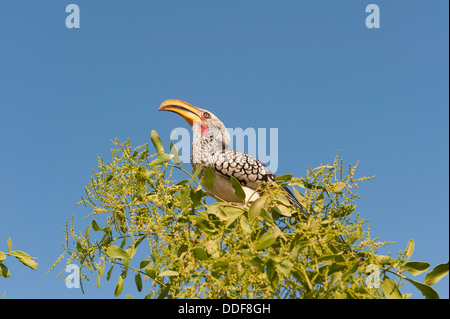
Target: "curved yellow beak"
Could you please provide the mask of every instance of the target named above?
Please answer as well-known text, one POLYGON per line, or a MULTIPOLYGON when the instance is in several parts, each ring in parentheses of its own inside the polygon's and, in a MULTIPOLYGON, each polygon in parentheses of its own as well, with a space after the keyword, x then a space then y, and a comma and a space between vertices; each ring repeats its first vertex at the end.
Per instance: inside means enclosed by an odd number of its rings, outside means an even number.
POLYGON ((188 103, 181 100, 175 99, 170 99, 163 102, 160 106, 158 110, 161 111, 171 111, 180 115, 188 122, 191 127, 195 121, 196 122, 201 123, 201 111, 197 108, 188 103))

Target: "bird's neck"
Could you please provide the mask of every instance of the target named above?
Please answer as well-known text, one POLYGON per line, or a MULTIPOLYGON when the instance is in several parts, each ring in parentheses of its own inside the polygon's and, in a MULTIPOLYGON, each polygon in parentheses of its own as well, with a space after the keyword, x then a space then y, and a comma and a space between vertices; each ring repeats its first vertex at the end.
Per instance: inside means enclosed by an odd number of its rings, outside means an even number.
POLYGON ((207 131, 198 124, 194 122, 193 129, 192 159, 193 164, 201 163, 204 165, 210 165, 213 159, 213 155, 224 150, 228 146, 226 142, 223 137, 223 134, 220 130, 208 128, 207 131))

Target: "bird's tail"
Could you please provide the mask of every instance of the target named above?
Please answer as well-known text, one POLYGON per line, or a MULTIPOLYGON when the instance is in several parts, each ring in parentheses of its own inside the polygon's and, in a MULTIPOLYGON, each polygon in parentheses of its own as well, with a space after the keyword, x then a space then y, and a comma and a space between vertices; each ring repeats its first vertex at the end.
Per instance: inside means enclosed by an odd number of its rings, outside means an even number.
POLYGON ((309 214, 306 213, 298 200, 295 196, 286 185, 280 189, 284 192, 284 194, 291 204, 296 208, 300 209, 300 217, 305 220, 309 218, 309 214))

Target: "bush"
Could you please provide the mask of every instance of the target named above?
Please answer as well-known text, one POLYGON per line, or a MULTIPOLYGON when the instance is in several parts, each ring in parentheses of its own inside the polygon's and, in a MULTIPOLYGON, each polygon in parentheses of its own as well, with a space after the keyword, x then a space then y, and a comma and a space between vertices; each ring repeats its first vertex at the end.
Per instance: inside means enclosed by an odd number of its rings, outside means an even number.
MULTIPOLYGON (((411 239, 406 249, 396 258, 378 255, 376 249, 389 243, 371 239, 370 226, 356 212, 357 184, 371 178, 354 178, 357 165, 346 168, 337 155, 332 165, 323 165, 309 170, 304 178, 295 178, 290 175, 279 176, 274 183, 260 185, 262 196, 254 201, 239 207, 220 201, 208 205, 209 195, 203 191, 198 180, 199 170, 189 172, 182 167, 176 150, 171 144, 172 154, 166 154, 158 135, 153 130, 151 139, 158 153, 151 155, 147 144, 132 149, 130 141, 120 142, 116 139, 110 163, 98 156, 98 166, 86 188, 81 203, 92 209, 87 218, 91 221, 84 233, 76 232, 72 221, 71 226, 66 226, 65 250, 55 264, 66 258, 68 264, 75 260, 79 261, 83 279, 96 274, 98 287, 103 276, 109 281, 114 267, 120 269, 114 295, 120 296, 126 278, 133 277, 138 291, 148 288, 147 298, 402 298, 409 297, 398 289, 408 280, 427 298, 439 298, 438 294, 431 286, 448 273, 448 262, 437 266, 425 278, 425 284, 406 277, 406 271, 414 276, 429 269, 429 263, 409 261, 415 244, 411 239), (295 210, 280 193, 281 187, 291 185, 303 208, 295 210), (172 180, 172 176, 181 173, 185 178, 179 181, 172 180)), ((234 183, 236 194, 242 192, 238 183, 234 183)))

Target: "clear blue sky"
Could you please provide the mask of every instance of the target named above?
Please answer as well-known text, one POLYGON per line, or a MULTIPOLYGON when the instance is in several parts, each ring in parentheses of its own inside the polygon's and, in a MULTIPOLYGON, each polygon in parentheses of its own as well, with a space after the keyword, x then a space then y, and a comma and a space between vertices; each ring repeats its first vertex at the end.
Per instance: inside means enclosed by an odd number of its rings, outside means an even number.
MULTIPOLYGON (((87 284, 85 296, 79 289, 67 289, 55 272, 45 273, 62 251, 64 224, 74 214, 76 222, 88 213, 84 208, 75 206, 97 162, 96 153, 109 158, 110 140, 130 138, 135 146, 149 142, 151 129, 158 131, 167 147, 171 129, 187 124, 175 114, 156 112, 164 99, 177 98, 211 110, 229 127, 279 128, 279 157, 278 174, 290 173, 301 178, 308 168, 332 161, 338 149, 346 163, 360 161, 358 176, 377 175, 376 179, 360 185, 358 211, 372 226, 372 235, 395 243, 380 252, 397 254, 412 237, 417 244, 412 260, 427 261, 434 265, 449 260, 449 79, 448 0, 414 1, 205 1, 142 1, 32 0, 0 2, 0 201, 0 250, 6 251, 6 238, 12 237, 13 248, 38 256, 39 267, 36 273, 11 259, 6 262, 13 276, 8 279, 0 278, 0 295, 6 290, 5 298, 112 298, 115 282, 96 290, 94 282, 87 284), (70 2, 79 5, 81 12, 81 29, 67 29, 65 8, 70 2), (365 7, 370 3, 378 4, 381 11, 381 29, 367 29, 365 7)), ((444 299, 450 297, 447 277, 434 287, 444 299)), ((131 278, 122 295, 138 295, 131 278)), ((422 297, 417 290, 407 288, 418 298, 422 297)))

